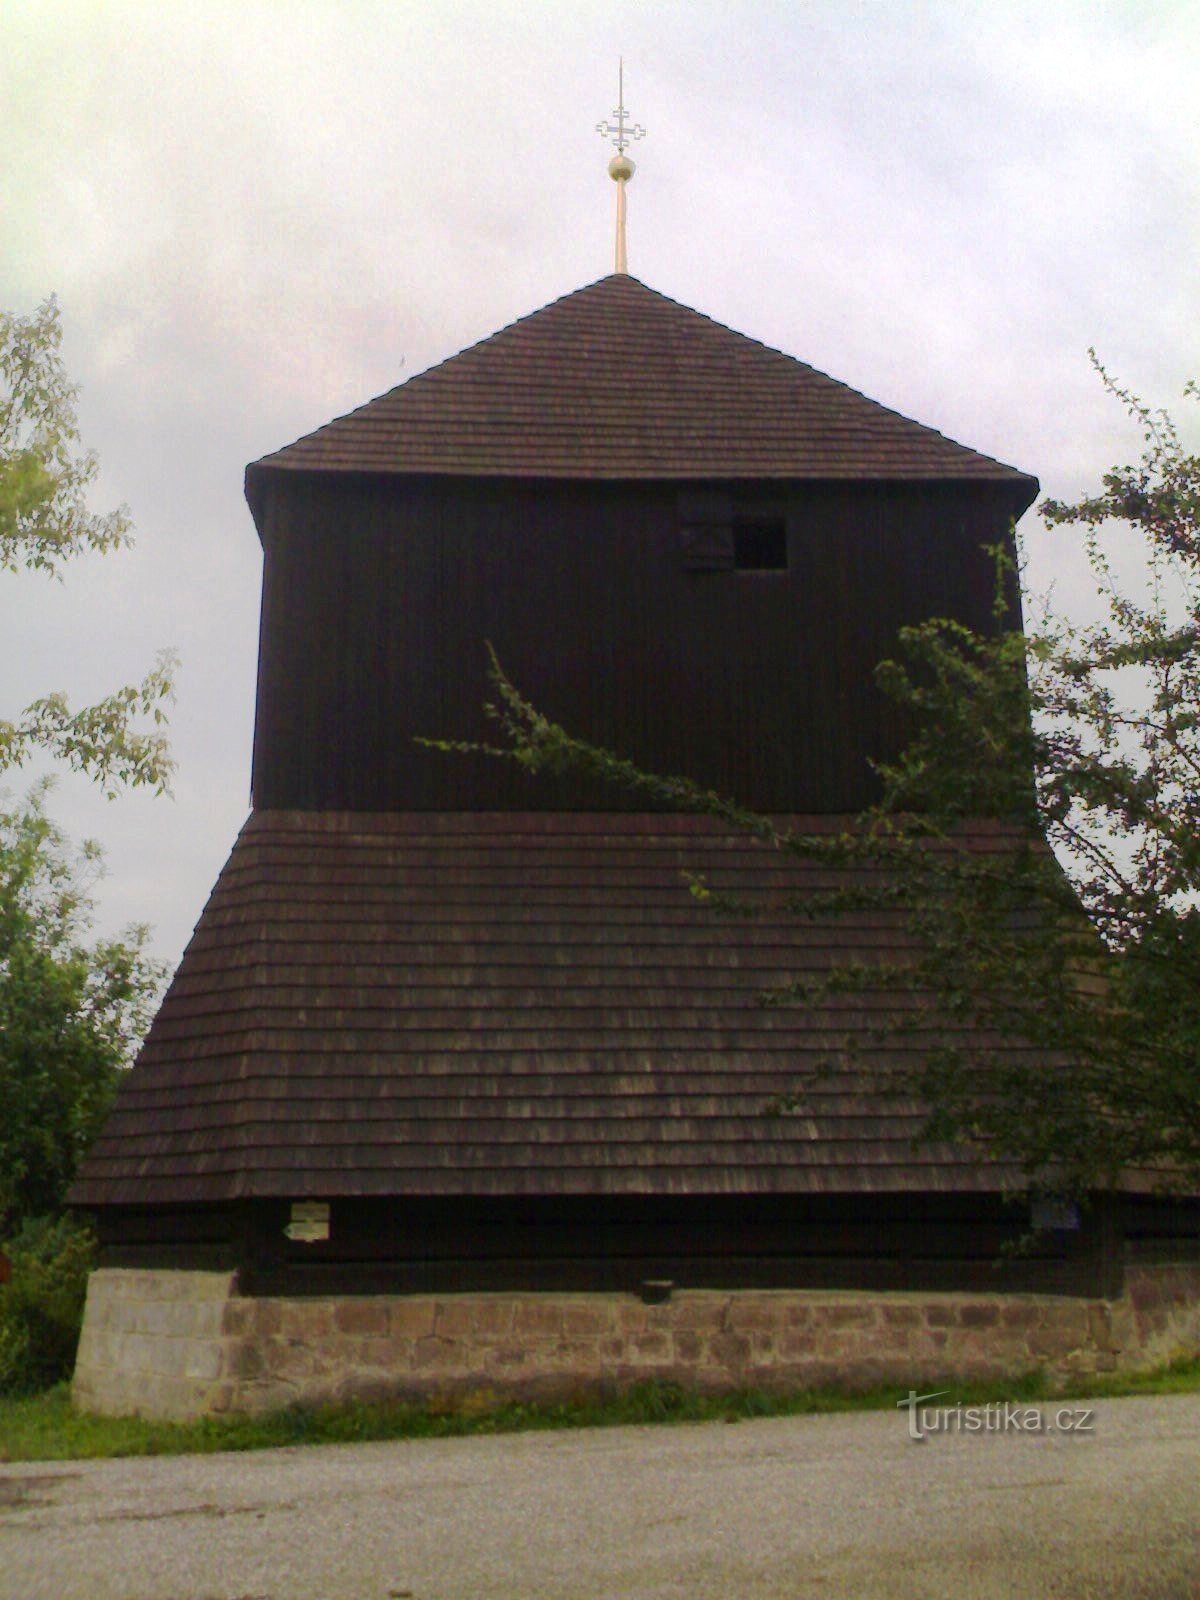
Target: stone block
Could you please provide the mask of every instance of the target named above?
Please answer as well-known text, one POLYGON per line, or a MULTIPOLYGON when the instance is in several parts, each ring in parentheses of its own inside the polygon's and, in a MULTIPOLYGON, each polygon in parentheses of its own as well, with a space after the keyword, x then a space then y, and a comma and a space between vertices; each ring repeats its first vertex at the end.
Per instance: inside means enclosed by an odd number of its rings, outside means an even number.
POLYGON ((437 1336, 445 1338, 461 1338, 474 1332, 480 1307, 470 1296, 448 1298, 436 1305, 435 1326, 437 1336))
POLYGON ((993 1301, 981 1301, 979 1302, 966 1302, 960 1306, 958 1316, 959 1324, 965 1328, 987 1328, 995 1326, 999 1320, 999 1306, 993 1301))
POLYGON ((159 1302, 180 1302, 219 1297, 220 1289, 214 1289, 211 1274, 183 1270, 173 1271, 163 1271, 151 1274, 151 1282, 144 1292, 146 1298, 159 1302))
POLYGON ((116 1334, 107 1329, 94 1329, 85 1318, 77 1354, 76 1371, 89 1372, 94 1369, 108 1369, 117 1365, 114 1358, 116 1334))
POLYGON ((480 1297, 474 1300, 474 1330, 477 1335, 491 1337, 507 1335, 512 1330, 515 1307, 515 1301, 510 1297, 497 1295, 480 1297))
POLYGON ((331 1334, 325 1338, 315 1341, 305 1342, 303 1346, 311 1353, 315 1375, 323 1377, 337 1374, 344 1369, 349 1358, 348 1340, 343 1335, 331 1334))
POLYGON ((215 1380, 222 1375, 223 1351, 220 1343, 216 1340, 208 1341, 188 1341, 183 1362, 183 1377, 192 1380, 215 1380))
POLYGON ((1081 1341, 1069 1328, 1053 1325, 1029 1331, 1026 1348, 1034 1363, 1066 1357, 1079 1348, 1081 1341))
POLYGON ((267 1368, 263 1350, 257 1342, 246 1340, 232 1345, 227 1352, 227 1369, 233 1378, 241 1382, 245 1382, 260 1379, 265 1373, 267 1368))
POLYGON ((618 1330, 627 1334, 639 1333, 647 1330, 651 1325, 651 1312, 666 1309, 661 1307, 649 1307, 634 1297, 623 1295, 617 1301, 615 1307, 615 1324, 618 1330))
POLYGON ((976 1356, 991 1347, 993 1337, 990 1330, 956 1328, 948 1331, 947 1351, 958 1370, 962 1363, 976 1356))
POLYGON ((666 1302, 653 1304, 640 1304, 644 1315, 642 1326, 643 1330, 656 1330, 669 1331, 677 1324, 677 1312, 673 1299, 666 1302))
POLYGON ((1038 1326, 1043 1317, 1043 1310, 1038 1302, 1027 1298, 1005 1300, 1000 1306, 1000 1324, 1005 1328, 1017 1330, 1026 1330, 1038 1326))
POLYGON ((115 1307, 111 1325, 114 1331, 127 1335, 139 1334, 148 1331, 157 1308, 157 1303, 141 1300, 127 1300, 121 1303, 118 1311, 115 1307))
POLYGON ((919 1327, 922 1322, 922 1310, 918 1305, 906 1302, 894 1302, 882 1301, 879 1307, 879 1313, 884 1328, 902 1329, 919 1327))
POLYGON ((388 1336, 370 1337, 356 1341, 356 1358, 363 1366, 387 1372, 408 1370, 411 1364, 416 1341, 388 1336))
POLYGON ((861 1329, 876 1326, 877 1306, 870 1303, 838 1303, 834 1302, 815 1308, 814 1321, 832 1330, 861 1329))
POLYGON ((429 1336, 434 1332, 438 1303, 432 1297, 397 1297, 389 1299, 387 1306, 388 1328, 391 1334, 415 1338, 429 1336))
POLYGON ((491 1349, 488 1360, 488 1366, 498 1368, 516 1368, 525 1366, 529 1360, 530 1353, 525 1345, 512 1342, 505 1342, 496 1345, 491 1349))
POLYGON ((569 1337, 580 1337, 608 1332, 613 1327, 612 1304, 598 1296, 594 1302, 573 1301, 563 1307, 563 1333, 569 1337))
POLYGON ((774 1331, 780 1329, 785 1323, 785 1298, 780 1296, 734 1294, 730 1298, 726 1322, 728 1328, 735 1331, 769 1330, 774 1331))
POLYGON ((446 1370, 460 1365, 460 1348, 457 1342, 432 1336, 416 1339, 413 1350, 412 1365, 414 1370, 446 1370))
POLYGON ((185 1378, 160 1375, 153 1375, 145 1380, 135 1404, 136 1414, 168 1420, 185 1420, 193 1415, 196 1401, 195 1386, 185 1378))
POLYGON ((230 1272, 214 1272, 165 1270, 155 1275, 154 1296, 158 1299, 224 1302, 234 1291, 234 1274, 230 1272))
POLYGON ((229 1382, 218 1382, 209 1386, 204 1394, 204 1410, 217 1415, 237 1408, 236 1403, 239 1398, 236 1386, 229 1382))
POLYGON ((272 1340, 263 1348, 265 1371, 273 1378, 289 1383, 295 1383, 313 1376, 316 1370, 316 1362, 312 1347, 302 1341, 292 1340, 282 1341, 272 1340))
POLYGON ((1045 1301, 1047 1308, 1046 1320, 1053 1319, 1082 1333, 1086 1331, 1088 1325, 1090 1308, 1094 1302, 1084 1299, 1065 1296, 1046 1296, 1045 1301))
POLYGON ((725 1368, 736 1370, 745 1365, 750 1353, 749 1339, 743 1334, 732 1332, 721 1332, 709 1337, 707 1349, 709 1362, 725 1368))
POLYGON ((238 1298, 225 1303, 222 1309, 221 1331, 224 1335, 238 1337, 251 1331, 255 1310, 255 1302, 238 1298))
POLYGON ((556 1370, 569 1374, 572 1378, 585 1381, 599 1377, 603 1368, 596 1341, 587 1338, 579 1340, 564 1340, 549 1351, 540 1353, 542 1359, 556 1370))
POLYGON ((662 1330, 651 1330, 641 1333, 632 1335, 628 1341, 628 1347, 636 1359, 643 1361, 649 1360, 660 1361, 668 1360, 672 1353, 672 1343, 670 1335, 662 1330))
POLYGON ((676 1294, 669 1303, 672 1325, 676 1330, 689 1330, 699 1332, 719 1332, 724 1326, 732 1297, 711 1292, 692 1291, 676 1294))
POLYGON ((542 1301, 530 1298, 519 1301, 514 1308, 513 1331, 517 1336, 560 1336, 563 1330, 563 1307, 553 1298, 542 1301))
POLYGON ((1088 1334, 1089 1340, 1099 1352, 1109 1352, 1113 1347, 1113 1319, 1111 1307, 1105 1302, 1095 1302, 1088 1307, 1088 1334))
POLYGON ((315 1341, 327 1336, 334 1328, 334 1304, 326 1300, 282 1299, 277 1302, 281 1315, 280 1332, 284 1338, 306 1341, 315 1341))
POLYGON ((112 1365, 121 1371, 151 1373, 158 1371, 155 1360, 156 1346, 161 1342, 146 1333, 114 1333, 112 1347, 112 1365))
POLYGON ((955 1304, 947 1302, 931 1302, 925 1306, 923 1315, 926 1326, 931 1329, 946 1329, 956 1325, 958 1308, 955 1304))
POLYGON ((195 1346, 195 1341, 184 1338, 163 1338, 154 1341, 155 1351, 152 1361, 152 1370, 171 1378, 183 1378, 190 1353, 195 1346))
POLYGON ((284 1326, 283 1303, 276 1299, 261 1299, 250 1302, 253 1307, 251 1325, 254 1332, 261 1336, 272 1336, 282 1334, 284 1326))
POLYGON ((111 1287, 114 1295, 124 1304, 136 1299, 146 1298, 149 1292, 151 1276, 138 1269, 124 1268, 100 1269, 111 1287))
POLYGON ((111 1295, 106 1293, 93 1295, 89 1286, 85 1304, 84 1329, 90 1327, 97 1331, 106 1330, 111 1324, 116 1303, 111 1295))
POLYGON ((403 1336, 389 1335, 388 1342, 390 1349, 387 1364, 390 1370, 403 1372, 411 1369, 415 1353, 416 1339, 403 1336))
POLYGON ((138 1314, 143 1302, 123 1302, 113 1306, 108 1323, 109 1329, 116 1335, 138 1331, 138 1314))
POLYGON ((186 1301, 146 1301, 138 1305, 136 1327, 138 1333, 168 1338, 190 1334, 193 1304, 186 1301))
POLYGON ((336 1304, 333 1309, 333 1327, 339 1334, 383 1335, 388 1331, 388 1317, 386 1304, 365 1298, 344 1300, 336 1304))
POLYGON ((820 1340, 817 1331, 810 1326, 786 1329, 779 1335, 778 1350, 781 1357, 789 1361, 813 1355, 818 1349, 820 1340))
POLYGON ((910 1326, 892 1326, 885 1321, 884 1325, 874 1336, 871 1341, 872 1346, 890 1356, 902 1355, 913 1350, 920 1331, 910 1326))
POLYGON ((170 1322, 175 1332, 193 1338, 214 1338, 220 1336, 225 1306, 225 1302, 213 1299, 194 1299, 174 1303, 163 1307, 170 1315, 170 1322))
POLYGON ((703 1342, 699 1333, 687 1329, 675 1332, 673 1340, 673 1351, 676 1360, 689 1366, 699 1364, 703 1351, 703 1342))

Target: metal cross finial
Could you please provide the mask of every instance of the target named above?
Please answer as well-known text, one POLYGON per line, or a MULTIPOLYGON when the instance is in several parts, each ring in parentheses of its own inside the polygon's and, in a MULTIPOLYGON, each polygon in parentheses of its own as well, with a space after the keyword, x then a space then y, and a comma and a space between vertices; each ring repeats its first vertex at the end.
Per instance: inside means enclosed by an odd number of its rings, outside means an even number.
POLYGON ((635 163, 626 153, 629 144, 645 135, 645 130, 640 124, 626 125, 627 114, 623 101, 623 57, 619 67, 619 102, 613 113, 616 120, 615 126, 607 120, 597 124, 597 131, 616 146, 617 153, 608 162, 608 173, 617 185, 615 271, 619 274, 626 273, 626 188, 635 171, 635 163))
POLYGON ((623 102, 623 58, 621 58, 619 68, 619 102, 612 114, 616 119, 615 126, 606 119, 596 125, 596 131, 614 144, 619 154, 624 154, 630 143, 645 136, 645 129, 639 124, 626 125, 627 112, 623 102))

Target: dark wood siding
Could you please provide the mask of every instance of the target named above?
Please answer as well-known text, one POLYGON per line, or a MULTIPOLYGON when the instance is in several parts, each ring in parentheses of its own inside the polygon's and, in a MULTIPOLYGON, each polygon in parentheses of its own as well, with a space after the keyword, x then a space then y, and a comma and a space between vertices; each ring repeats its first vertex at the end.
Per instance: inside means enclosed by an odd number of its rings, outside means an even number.
POLYGON ((659 771, 679 772, 766 810, 834 812, 856 809, 873 797, 869 760, 893 754, 902 732, 896 713, 874 686, 874 665, 893 650, 899 626, 938 613, 987 627, 991 612, 993 569, 981 546, 1006 535, 1012 492, 1004 485, 726 485, 735 515, 783 515, 788 525, 789 569, 776 574, 690 569, 684 546, 686 498, 704 486, 478 482, 297 475, 277 485, 264 521, 265 570, 254 774, 256 807, 370 810, 621 809, 637 803, 562 781, 537 780, 485 758, 448 757, 417 746, 416 737, 486 738, 486 642, 491 640, 513 681, 539 708, 577 733, 659 771))
POLYGON ((1200 1200, 1196 1197, 1145 1197, 1125 1201, 1125 1240, 1129 1260, 1141 1263, 1183 1263, 1200 1262, 1200 1200))
POLYGON ((313 1244, 290 1243, 283 1235, 290 1208, 282 1201, 200 1209, 208 1215, 162 1208, 107 1208, 101 1213, 103 1264, 148 1267, 237 1266, 243 1294, 340 1294, 538 1289, 639 1292, 646 1280, 667 1280, 680 1289, 762 1287, 1043 1292, 1088 1295, 1120 1293, 1120 1266, 1090 1211, 1078 1232, 1045 1234, 1013 1253, 1028 1228, 1028 1211, 995 1195, 956 1196, 912 1194, 903 1196, 743 1197, 552 1199, 335 1200, 329 1241, 313 1244))

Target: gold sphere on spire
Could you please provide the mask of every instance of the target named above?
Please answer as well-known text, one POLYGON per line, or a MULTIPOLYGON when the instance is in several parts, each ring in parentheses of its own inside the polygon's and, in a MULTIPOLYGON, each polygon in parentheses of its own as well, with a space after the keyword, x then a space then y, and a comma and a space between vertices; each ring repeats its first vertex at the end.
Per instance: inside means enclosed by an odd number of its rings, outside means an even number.
POLYGON ((627 181, 631 179, 636 169, 634 161, 622 152, 614 156, 608 163, 608 171, 611 178, 615 181, 627 181))

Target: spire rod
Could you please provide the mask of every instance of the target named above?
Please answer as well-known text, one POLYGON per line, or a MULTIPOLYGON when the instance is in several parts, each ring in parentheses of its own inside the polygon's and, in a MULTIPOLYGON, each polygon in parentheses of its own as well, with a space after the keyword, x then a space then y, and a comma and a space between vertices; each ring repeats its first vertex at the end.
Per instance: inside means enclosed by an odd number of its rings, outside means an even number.
POLYGON ((628 114, 624 105, 623 86, 623 58, 619 58, 619 82, 618 105, 612 113, 616 124, 606 120, 596 124, 596 131, 616 147, 617 154, 609 161, 608 172, 617 185, 615 272, 622 274, 627 273, 626 226, 626 185, 635 172, 635 162, 626 154, 629 144, 645 136, 645 129, 639 124, 626 122, 628 114))

